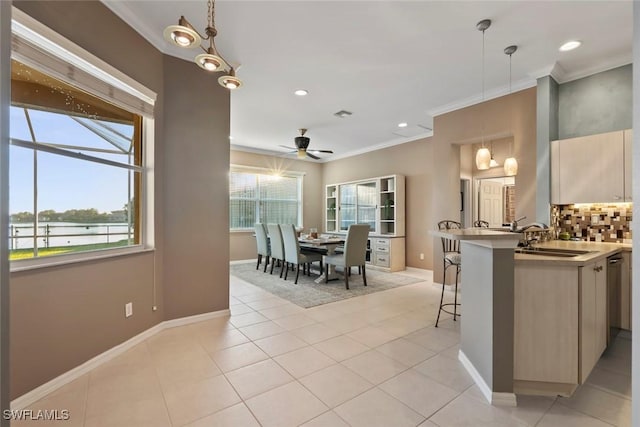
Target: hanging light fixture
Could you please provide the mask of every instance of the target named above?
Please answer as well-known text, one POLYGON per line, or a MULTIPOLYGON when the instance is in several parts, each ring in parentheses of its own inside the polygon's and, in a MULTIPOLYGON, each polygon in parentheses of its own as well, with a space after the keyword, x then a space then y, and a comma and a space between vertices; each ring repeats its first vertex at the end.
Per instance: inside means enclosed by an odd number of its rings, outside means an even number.
MULTIPOLYGON (((507 176, 513 176, 517 175, 518 169, 518 163, 516 159, 513 155, 513 152, 511 156, 505 160, 504 165, 504 171, 507 176)), ((512 45, 504 48, 504 53, 509 56, 509 94, 511 94, 512 76, 511 62, 512 56, 517 50, 518 47, 516 45, 512 45)), ((512 144, 510 148, 513 148, 512 144)))
MULTIPOLYGON (((482 120, 482 147, 476 152, 476 165, 478 170, 486 170, 490 168, 491 156, 490 150, 484 146, 484 120, 482 120)), ((482 100, 484 103, 485 91, 485 80, 484 76, 485 72, 485 32, 491 25, 491 20, 485 19, 477 23, 476 27, 480 32, 481 30, 483 35, 482 52, 482 100)))
POLYGON ((499 165, 499 163, 494 159, 493 150, 493 143, 491 143, 490 150, 490 162, 489 164, 490 168, 498 167, 499 165))
POLYGON ((208 0, 208 19, 205 31, 206 36, 200 35, 185 17, 181 16, 177 25, 171 25, 166 28, 163 33, 166 40, 179 47, 186 48, 195 48, 199 47, 205 52, 196 56, 194 60, 198 66, 209 72, 225 72, 229 73, 218 79, 219 84, 228 89, 235 89, 242 86, 242 81, 235 76, 235 69, 225 61, 218 51, 215 45, 214 39, 217 34, 217 31, 214 25, 215 10, 214 0, 208 0), (202 46, 202 41, 209 41, 207 48, 202 46))

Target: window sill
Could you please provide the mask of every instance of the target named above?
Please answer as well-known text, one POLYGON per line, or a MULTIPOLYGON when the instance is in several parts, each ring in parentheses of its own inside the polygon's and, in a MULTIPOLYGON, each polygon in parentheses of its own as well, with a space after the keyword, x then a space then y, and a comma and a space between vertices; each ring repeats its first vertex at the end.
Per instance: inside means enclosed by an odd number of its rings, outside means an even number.
POLYGON ((82 253, 56 255, 40 258, 10 261, 10 273, 29 271, 33 270, 67 265, 94 261, 139 254, 154 252, 155 248, 144 248, 140 246, 127 247, 129 248, 99 250, 82 253))

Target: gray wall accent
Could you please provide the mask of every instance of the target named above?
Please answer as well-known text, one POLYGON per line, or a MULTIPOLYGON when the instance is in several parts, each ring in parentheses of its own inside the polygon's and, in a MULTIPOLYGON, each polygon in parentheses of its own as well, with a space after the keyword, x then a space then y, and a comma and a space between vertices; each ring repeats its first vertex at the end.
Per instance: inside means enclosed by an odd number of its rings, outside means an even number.
POLYGON ((463 304, 464 327, 461 328, 461 349, 493 392, 513 393, 514 299, 514 271, 513 248, 495 249, 463 241, 461 248, 463 268, 462 273, 464 299, 467 303, 463 304))
MULTIPOLYGON (((640 425, 640 340, 637 333, 640 329, 640 292, 632 292, 632 327, 634 331, 632 343, 632 416, 631 425, 640 425)), ((633 200, 640 200, 640 180, 640 145, 637 130, 633 137, 632 162, 633 183, 637 183, 633 187, 633 200)), ((633 71, 633 129, 640 129, 640 71, 636 66, 633 71)), ((634 27, 633 38, 633 61, 640 64, 640 3, 634 1, 633 10, 634 27)), ((633 239, 632 268, 637 273, 632 276, 632 288, 640 289, 640 242, 640 238, 633 239)), ((634 203, 633 210, 633 216, 640 215, 640 203, 634 203)))
MULTIPOLYGON (((0 2, 0 412, 10 408, 10 404, 9 331, 9 274, 8 251, 8 217, 9 209, 8 200, 9 184, 8 180, 9 174, 9 123, 10 87, 11 14, 11 2, 0 2)), ((0 417, 0 426, 9 427, 10 421, 4 417, 0 417)))
POLYGON ((559 90, 559 118, 558 135, 559 139, 563 139, 627 129, 632 127, 632 65, 630 64, 560 85, 559 90))
POLYGON ((164 93, 167 101, 164 105, 165 164, 164 235, 165 252, 164 277, 165 319, 171 319, 228 308, 229 300, 229 184, 228 180, 230 152, 229 138, 230 130, 230 92, 218 85, 215 78, 190 62, 164 55, 164 75, 176 77, 165 80, 164 93))
POLYGON ((558 85, 552 77, 547 76, 537 80, 537 104, 536 157, 537 170, 536 171, 536 216, 535 221, 550 224, 550 202, 551 198, 550 187, 550 141, 558 139, 558 85))
MULTIPOLYGON (((79 365, 164 320, 228 308, 228 281, 229 241, 228 234, 229 94, 216 83, 217 76, 208 75, 193 63, 165 57, 129 26, 98 1, 14 1, 13 5, 157 93, 154 162, 155 251, 139 254, 10 273, 11 306, 11 397, 15 398, 79 365), (124 319, 124 303, 134 302, 134 316, 124 319), (152 311, 154 280, 156 285, 158 311, 152 311)), ((8 60, 7 52, 3 52, 2 60, 8 60)))

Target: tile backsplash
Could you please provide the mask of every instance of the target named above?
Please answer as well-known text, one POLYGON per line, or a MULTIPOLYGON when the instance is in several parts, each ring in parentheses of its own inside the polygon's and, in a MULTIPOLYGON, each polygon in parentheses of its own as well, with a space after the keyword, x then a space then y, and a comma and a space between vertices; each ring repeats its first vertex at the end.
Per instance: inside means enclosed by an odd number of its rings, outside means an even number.
POLYGON ((565 231, 573 237, 577 237, 585 241, 631 243, 632 235, 632 203, 606 203, 602 204, 584 204, 562 205, 551 205, 551 221, 557 233, 565 231))

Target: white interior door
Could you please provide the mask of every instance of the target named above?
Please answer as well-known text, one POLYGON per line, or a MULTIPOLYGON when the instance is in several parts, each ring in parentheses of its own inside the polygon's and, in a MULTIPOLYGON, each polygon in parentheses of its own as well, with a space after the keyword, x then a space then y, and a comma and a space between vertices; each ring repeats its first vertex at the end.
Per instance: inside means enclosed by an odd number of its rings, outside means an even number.
POLYGON ((502 226, 504 216, 503 213, 503 204, 502 183, 485 180, 480 182, 479 193, 479 219, 488 221, 491 227, 498 227, 502 226))

